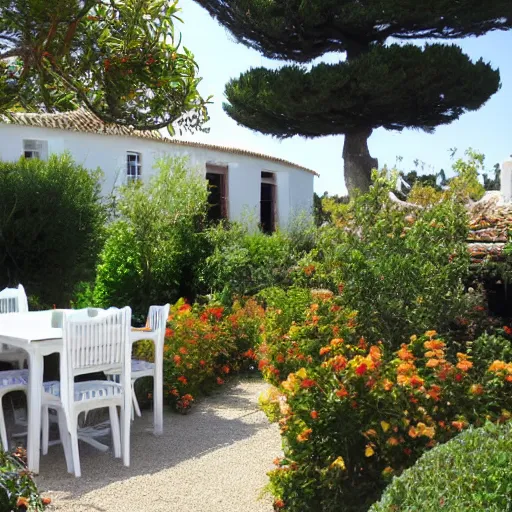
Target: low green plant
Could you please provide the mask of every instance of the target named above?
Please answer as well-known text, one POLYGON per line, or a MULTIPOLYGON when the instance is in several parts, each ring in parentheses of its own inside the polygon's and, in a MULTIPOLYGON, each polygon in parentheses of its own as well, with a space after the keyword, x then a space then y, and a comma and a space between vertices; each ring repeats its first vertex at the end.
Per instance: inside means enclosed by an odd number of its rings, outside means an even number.
POLYGON ((245 296, 254 295, 264 288, 272 286, 285 286, 291 284, 290 272, 300 258, 314 246, 316 230, 311 226, 297 222, 297 228, 286 231, 278 231, 270 235, 252 229, 247 225, 239 223, 221 224, 212 227, 205 233, 213 252, 207 257, 201 272, 201 279, 206 291, 217 294, 227 306, 234 296, 245 296))
POLYGON ((32 475, 27 469, 25 459, 25 450, 18 449, 12 454, 0 450, 0 510, 7 512, 20 512, 24 511, 35 512, 42 512, 50 502, 50 498, 42 498, 39 494, 32 475))
POLYGON ((371 507, 370 512, 424 511, 457 512, 463 510, 472 511, 503 512, 512 510, 512 473, 508 470, 512 463, 512 424, 508 423, 501 426, 488 424, 483 427, 466 431, 447 443, 423 455, 415 465, 393 480, 384 492, 380 501, 371 507))

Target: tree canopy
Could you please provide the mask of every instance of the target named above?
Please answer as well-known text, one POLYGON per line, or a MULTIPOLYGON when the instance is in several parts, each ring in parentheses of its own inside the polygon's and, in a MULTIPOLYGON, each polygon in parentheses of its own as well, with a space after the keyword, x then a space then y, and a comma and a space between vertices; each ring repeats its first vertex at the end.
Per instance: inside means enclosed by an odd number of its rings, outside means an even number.
POLYGON ((198 67, 192 55, 181 43, 181 39, 175 32, 175 21, 179 20, 177 3, 166 0, 0 0, 0 113, 5 114, 13 110, 43 110, 51 112, 71 110, 84 106, 106 122, 129 126, 142 130, 168 127, 172 133, 175 127, 194 130, 200 129, 207 118, 206 101, 198 93, 198 67))
POLYGON ((378 163, 369 153, 367 141, 373 130, 379 127, 395 130, 414 128, 431 132, 439 125, 452 122, 465 112, 480 108, 500 87, 500 73, 482 60, 474 62, 455 45, 429 44, 422 47, 409 43, 411 39, 450 39, 482 35, 493 30, 506 30, 512 28, 512 3, 508 0, 485 2, 478 0, 428 0, 424 2, 408 0, 275 0, 268 2, 258 0, 196 0, 242 43, 259 51, 267 57, 295 62, 276 70, 261 68, 251 69, 227 84, 225 110, 237 122, 254 130, 281 138, 297 135, 312 137, 344 133, 345 180, 349 189, 368 187, 372 168, 378 163), (313 63, 315 59, 329 52, 341 53, 337 64, 313 63), (389 38, 402 41, 390 44, 389 38))

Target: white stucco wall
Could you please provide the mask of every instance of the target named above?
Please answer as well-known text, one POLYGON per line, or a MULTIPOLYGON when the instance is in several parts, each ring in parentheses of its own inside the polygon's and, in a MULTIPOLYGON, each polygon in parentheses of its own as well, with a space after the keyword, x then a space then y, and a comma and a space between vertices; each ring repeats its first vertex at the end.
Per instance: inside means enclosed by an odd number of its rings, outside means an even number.
POLYGON ((275 172, 277 188, 277 221, 280 228, 286 228, 289 221, 302 212, 311 214, 313 201, 313 174, 304 170, 258 157, 236 154, 224 151, 201 147, 184 146, 134 137, 107 135, 16 125, 0 124, 0 160, 8 161, 17 160, 23 153, 23 140, 30 139, 47 141, 49 154, 69 151, 76 162, 90 169, 101 168, 104 174, 102 189, 104 195, 112 193, 116 187, 126 182, 126 153, 130 151, 141 153, 142 162, 142 179, 147 180, 154 172, 154 162, 163 155, 188 156, 191 165, 206 173, 206 164, 228 166, 228 211, 230 220, 241 220, 248 217, 258 222, 259 216, 261 171, 275 172))

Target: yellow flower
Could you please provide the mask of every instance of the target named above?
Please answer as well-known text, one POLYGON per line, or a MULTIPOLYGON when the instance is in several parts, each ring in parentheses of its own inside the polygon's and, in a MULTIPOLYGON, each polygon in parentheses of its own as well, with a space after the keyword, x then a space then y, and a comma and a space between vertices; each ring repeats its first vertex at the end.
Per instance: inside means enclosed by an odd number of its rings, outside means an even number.
POLYGON ((411 343, 412 342, 415 342, 417 340, 417 336, 416 335, 412 335, 410 338, 411 343))
POLYGON ((329 467, 332 469, 334 468, 338 468, 342 470, 346 470, 346 466, 344 460, 341 456, 339 456, 331 463, 329 467))
POLYGON ((307 373, 305 368, 302 368, 296 372, 295 375, 300 378, 303 379, 305 379, 307 377, 307 373))
POLYGON ((368 444, 365 449, 365 455, 366 457, 370 457, 374 455, 374 453, 375 453, 373 448, 372 445, 368 444))
POLYGON ((390 427, 390 424, 384 421, 381 421, 380 424, 382 429, 384 433, 388 431, 390 427))

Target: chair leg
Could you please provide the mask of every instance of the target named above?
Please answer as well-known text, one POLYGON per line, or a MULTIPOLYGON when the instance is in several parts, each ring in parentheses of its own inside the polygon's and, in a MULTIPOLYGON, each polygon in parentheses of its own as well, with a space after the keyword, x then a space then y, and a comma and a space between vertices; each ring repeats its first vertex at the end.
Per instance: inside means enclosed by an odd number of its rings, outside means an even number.
POLYGON ((129 411, 127 411, 124 405, 121 408, 121 432, 122 450, 122 454, 123 464, 129 468, 130 462, 130 438, 131 416, 131 406, 129 411))
POLYGON ((3 409, 3 396, 4 395, 0 396, 0 435, 2 446, 4 451, 8 451, 9 449, 7 434, 3 409))
POLYGON ((42 445, 41 443, 42 454, 45 455, 48 453, 49 437, 49 407, 43 404, 41 416, 42 430, 42 445))
POLYGON ((59 433, 65 456, 67 468, 68 473, 74 473, 74 465, 73 456, 71 448, 70 435, 68 431, 68 427, 66 421, 64 410, 59 408, 57 411, 58 419, 59 433))
POLYGON ((117 406, 109 406, 109 412, 111 428, 112 439, 114 452, 114 458, 121 458, 121 440, 119 419, 117 411, 117 406))
POLYGON ((75 477, 80 477, 81 475, 80 461, 79 457, 78 436, 78 429, 77 418, 75 414, 73 425, 70 432, 71 450, 75 477))
MULTIPOLYGON (((131 392, 132 390, 133 409, 134 409, 135 413, 138 417, 141 417, 141 412, 139 404, 136 396, 134 386, 135 382, 136 381, 132 382, 132 387, 131 392)), ((133 411, 132 412, 132 420, 133 418, 133 411)))

